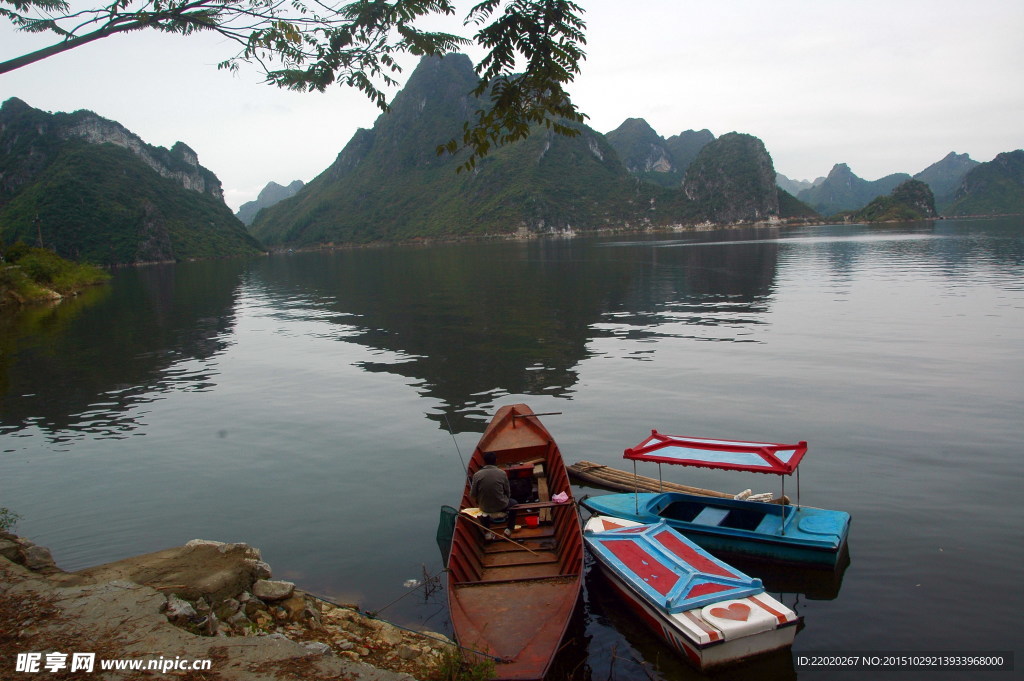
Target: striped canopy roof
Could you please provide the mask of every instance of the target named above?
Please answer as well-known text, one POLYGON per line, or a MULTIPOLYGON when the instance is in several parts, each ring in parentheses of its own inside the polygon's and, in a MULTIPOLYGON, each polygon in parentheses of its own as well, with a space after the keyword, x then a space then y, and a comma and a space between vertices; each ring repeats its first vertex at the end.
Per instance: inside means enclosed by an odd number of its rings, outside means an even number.
POLYGON ((626 459, 711 468, 790 475, 795 471, 807 450, 807 444, 804 440, 796 444, 785 444, 694 438, 666 435, 653 430, 651 435, 635 447, 626 449, 624 455, 626 459))

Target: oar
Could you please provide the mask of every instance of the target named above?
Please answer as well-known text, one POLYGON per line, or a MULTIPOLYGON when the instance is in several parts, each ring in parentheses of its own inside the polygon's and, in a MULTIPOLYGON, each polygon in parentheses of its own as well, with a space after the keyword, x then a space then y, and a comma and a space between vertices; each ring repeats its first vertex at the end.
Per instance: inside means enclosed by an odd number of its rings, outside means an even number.
POLYGON ((503 534, 491 532, 491 529, 476 521, 471 517, 465 514, 460 514, 468 521, 484 530, 493 534, 503 540, 511 543, 518 547, 527 551, 536 556, 540 556, 539 553, 530 549, 524 545, 511 539, 503 534))

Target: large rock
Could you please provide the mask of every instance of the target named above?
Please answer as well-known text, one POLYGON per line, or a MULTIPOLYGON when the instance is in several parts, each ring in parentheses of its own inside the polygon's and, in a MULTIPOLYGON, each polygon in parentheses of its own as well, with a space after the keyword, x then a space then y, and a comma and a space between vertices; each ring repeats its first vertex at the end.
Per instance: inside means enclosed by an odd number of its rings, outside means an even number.
POLYGON ((295 584, 287 581, 269 580, 257 580, 253 585, 252 589, 252 593, 258 598, 265 601, 278 601, 288 599, 293 595, 295 588, 295 584))
POLYGON ((37 545, 23 537, 0 531, 0 556, 37 572, 48 574, 61 573, 60 569, 56 565, 49 549, 37 545))
POLYGON ((67 576, 68 582, 91 583, 116 579, 125 580, 163 590, 167 593, 175 593, 187 600, 193 601, 203 598, 210 603, 219 602, 248 590, 255 579, 254 561, 259 559, 259 552, 245 544, 226 544, 214 542, 194 541, 186 545, 126 559, 77 572, 67 576))
MULTIPOLYGON (((153 588, 134 581, 148 577, 201 579, 207 567, 225 569, 232 561, 236 567, 251 562, 254 550, 247 546, 200 542, 75 573, 40 574, 9 558, 8 552, 21 559, 23 545, 32 542, 0 533, 0 611, 19 614, 13 624, 19 636, 10 650, 96 650, 98 659, 128 658, 146 660, 162 657, 213 661, 213 669, 198 676, 226 681, 285 681, 289 679, 347 679, 351 681, 411 681, 428 677, 427 658, 433 659, 437 653, 404 659, 388 654, 392 649, 371 651, 360 638, 352 643, 350 651, 342 647, 347 640, 336 626, 329 630, 308 621, 303 624, 279 623, 265 610, 255 610, 255 627, 241 609, 224 622, 214 612, 232 610, 238 605, 255 606, 262 603, 244 590, 229 598, 211 602, 205 596, 189 602, 174 593, 179 589, 153 588), (180 561, 186 555, 200 561, 190 570, 184 570, 180 561), (304 639, 301 643, 286 636, 295 633, 304 639), (378 662, 388 668, 372 667, 365 662, 378 662), (127 574, 131 579, 104 578, 127 574), (181 621, 181 626, 170 623, 169 618, 181 621)), ((373 622, 348 609, 335 619, 358 628, 357 621, 373 622)), ((303 598, 296 594, 296 602, 284 601, 296 613, 303 598)), ((192 581, 171 586, 194 588, 192 581)), ((110 679, 132 678, 111 672, 110 679)), ((289 614, 289 608, 273 605, 274 609, 289 614)), ((320 609, 306 600, 307 611, 320 609)), ((410 656, 413 648, 423 646, 409 640, 410 656)))
POLYGON ((165 614, 170 621, 177 623, 182 623, 188 621, 197 616, 197 612, 193 605, 187 601, 173 594, 168 597, 165 612, 165 614))

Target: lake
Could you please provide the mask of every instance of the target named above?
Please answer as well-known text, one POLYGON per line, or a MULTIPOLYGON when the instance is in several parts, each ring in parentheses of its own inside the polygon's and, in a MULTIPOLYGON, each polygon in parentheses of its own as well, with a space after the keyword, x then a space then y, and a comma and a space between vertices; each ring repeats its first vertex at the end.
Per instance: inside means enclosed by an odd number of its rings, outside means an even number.
MULTIPOLYGON (((569 463, 583 459, 629 469, 621 454, 651 431, 699 437, 810 443, 800 474, 802 503, 850 512, 849 565, 831 574, 742 565, 805 619, 792 650, 720 675, 732 679, 905 679, 908 672, 811 667, 796 658, 830 651, 865 654, 1012 651, 1020 647, 1021 567, 1024 563, 1024 409, 1024 217, 882 226, 836 225, 365 249, 117 270, 111 285, 59 305, 0 316, 0 504, 20 514, 17 532, 51 549, 59 566, 74 570, 203 538, 258 546, 278 577, 330 599, 356 603, 395 622, 450 632, 443 590, 428 597, 403 585, 443 567, 435 539, 439 508, 460 499, 464 464, 491 414, 502 404, 525 402, 538 412, 562 412, 543 418, 569 463)), ((701 679, 619 607, 593 570, 559 679, 701 679)), ((780 492, 775 476, 664 468, 664 479, 726 491, 780 492)), ((965 671, 937 671, 927 678, 964 678, 965 671)), ((577 496, 603 491, 579 486, 577 496)))

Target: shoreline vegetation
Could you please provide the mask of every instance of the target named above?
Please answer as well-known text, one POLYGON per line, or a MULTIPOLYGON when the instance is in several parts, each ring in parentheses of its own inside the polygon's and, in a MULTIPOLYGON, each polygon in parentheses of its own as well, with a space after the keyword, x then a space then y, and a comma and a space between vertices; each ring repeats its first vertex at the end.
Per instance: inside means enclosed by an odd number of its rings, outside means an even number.
MULTIPOLYGON (((409 246, 425 246, 496 240, 564 239, 585 236, 644 234, 668 234, 742 228, 775 228, 835 224, 887 224, 940 221, 948 219, 981 219, 1020 215, 1015 213, 993 215, 943 216, 925 217, 913 216, 859 219, 851 212, 827 218, 793 217, 762 221, 727 223, 708 222, 658 226, 624 227, 580 230, 570 228, 541 232, 522 230, 514 232, 474 235, 423 236, 397 240, 381 240, 369 242, 329 242, 291 247, 284 245, 266 248, 259 254, 263 256, 292 253, 409 246)), ((103 267, 69 260, 48 249, 28 246, 21 241, 6 247, 0 242, 0 310, 14 307, 57 302, 80 294, 88 288, 105 284, 111 279, 110 269, 176 263, 181 261, 170 260, 112 264, 103 267)), ((208 260, 239 256, 215 256, 207 258, 189 258, 185 261, 208 260)))
POLYGON ((25 305, 57 301, 77 295, 86 288, 106 283, 111 277, 110 273, 95 265, 70 261, 47 249, 27 246, 22 241, 0 250, 0 308, 12 305, 25 305))

